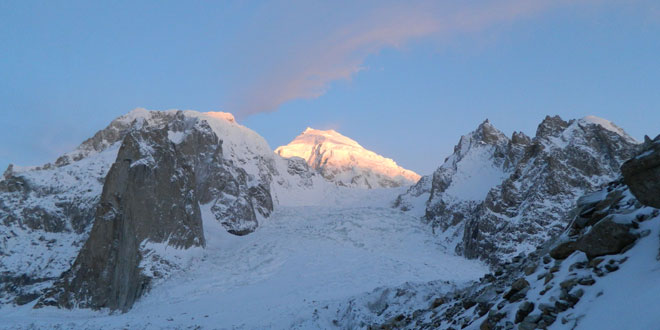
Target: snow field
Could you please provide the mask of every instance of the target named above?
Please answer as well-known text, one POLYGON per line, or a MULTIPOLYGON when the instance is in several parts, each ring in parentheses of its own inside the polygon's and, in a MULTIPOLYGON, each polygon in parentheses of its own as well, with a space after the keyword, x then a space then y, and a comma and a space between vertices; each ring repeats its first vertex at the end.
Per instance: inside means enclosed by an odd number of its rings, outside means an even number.
MULTIPOLYGON (((156 328, 251 329, 304 327, 324 327, 332 322, 333 312, 327 306, 337 306, 350 298, 371 292, 376 288, 400 286, 406 283, 421 283, 438 280, 460 285, 479 278, 488 270, 484 265, 448 253, 417 218, 390 208, 389 203, 398 190, 367 191, 351 189, 343 205, 281 206, 252 234, 240 237, 228 234, 212 216, 207 206, 202 206, 207 249, 174 250, 168 264, 174 265, 171 277, 156 282, 152 290, 138 301, 132 310, 125 314, 108 315, 104 312, 58 310, 53 308, 33 310, 28 306, 7 308, 0 328, 59 327, 64 328, 145 329, 156 328), (326 313, 313 313, 325 307, 326 313)), ((159 254, 169 255, 161 250, 159 254)))

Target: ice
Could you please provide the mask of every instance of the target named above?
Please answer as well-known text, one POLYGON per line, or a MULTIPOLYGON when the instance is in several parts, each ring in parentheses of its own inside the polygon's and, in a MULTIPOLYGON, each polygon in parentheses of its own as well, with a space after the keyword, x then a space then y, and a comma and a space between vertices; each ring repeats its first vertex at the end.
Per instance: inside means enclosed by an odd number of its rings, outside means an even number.
MULTIPOLYGON (((348 193, 344 199, 338 197, 330 203, 304 206, 282 206, 252 234, 240 237, 228 234, 210 213, 209 206, 202 206, 207 249, 193 249, 186 253, 169 247, 176 270, 170 277, 160 282, 127 313, 110 315, 103 312, 57 310, 53 308, 32 310, 28 307, 8 307, 3 310, 4 325, 44 327, 117 329, 122 328, 182 328, 199 326, 212 329, 223 328, 324 328, 331 323, 335 311, 323 310, 325 306, 339 306, 350 298, 365 295, 378 288, 396 287, 408 283, 425 283, 439 280, 446 289, 478 279, 488 270, 483 264, 456 256, 437 243, 427 227, 416 218, 390 208, 389 204, 400 190, 366 190, 345 188, 348 193), (314 309, 325 311, 314 317, 314 309)), ((169 255, 163 246, 151 244, 150 249, 159 249, 159 255, 169 255)))

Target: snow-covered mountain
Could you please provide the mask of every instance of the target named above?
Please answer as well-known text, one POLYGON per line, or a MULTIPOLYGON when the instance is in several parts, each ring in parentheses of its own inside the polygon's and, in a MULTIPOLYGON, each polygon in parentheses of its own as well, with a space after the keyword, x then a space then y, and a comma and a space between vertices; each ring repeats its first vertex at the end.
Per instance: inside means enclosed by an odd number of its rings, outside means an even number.
POLYGON ((558 117, 548 117, 539 125, 534 139, 515 131, 510 139, 486 120, 475 130, 461 138, 453 153, 432 175, 423 178, 405 194, 396 199, 395 206, 423 217, 433 225, 434 229, 446 244, 468 258, 479 258, 495 264, 524 252, 533 251, 538 245, 559 234, 567 224, 565 219, 578 197, 615 179, 619 174, 619 165, 633 156, 639 143, 609 121, 592 116, 566 122, 558 117))
MULTIPOLYGON (((75 150, 59 158, 55 163, 33 168, 9 167, 0 183, 0 229, 2 233, 2 308, 13 305, 5 315, 15 327, 108 328, 170 326, 170 316, 183 310, 207 326, 234 327, 236 314, 253 320, 247 327, 295 327, 296 314, 303 310, 323 309, 326 305, 380 286, 395 286, 409 280, 422 281, 440 280, 444 291, 466 283, 486 272, 483 264, 457 257, 436 243, 420 221, 388 206, 393 197, 404 191, 395 189, 358 189, 341 186, 322 177, 300 157, 282 158, 272 151, 260 136, 235 122, 230 114, 187 111, 149 111, 139 109, 120 117, 75 150), (238 309, 225 308, 225 313, 216 312, 217 296, 224 296, 226 306, 237 304, 238 309), (275 305, 282 307, 255 318, 257 314, 275 305), (108 316, 106 310, 118 310, 128 314, 108 316), (99 313, 77 308, 102 309, 99 313), (287 304, 274 303, 285 297, 287 304)), ((185 327, 191 320, 181 318, 175 327, 185 327)))
POLYGON ((383 188, 404 186, 414 184, 419 180, 420 176, 414 172, 400 167, 392 159, 386 158, 366 149, 353 140, 333 130, 320 130, 308 128, 287 145, 278 147, 275 151, 278 155, 286 158, 299 157, 305 160, 310 167, 316 170, 325 178, 342 186, 369 188, 383 188))
POLYGON ((533 139, 519 132, 508 138, 487 121, 461 138, 453 153, 439 169, 407 188, 416 178, 390 160, 372 153, 337 132, 308 130, 290 144, 273 152, 261 136, 236 122, 231 114, 137 109, 118 118, 73 151, 44 166, 25 168, 10 165, 0 183, 0 329, 47 328, 75 329, 172 328, 271 328, 279 329, 454 328, 482 329, 552 327, 603 328, 602 324, 616 324, 616 328, 646 328, 657 323, 651 302, 659 292, 656 278, 658 242, 660 159, 660 136, 641 145, 610 122, 593 116, 567 122, 558 117, 546 117, 533 139), (621 303, 630 291, 643 298, 623 308, 621 303), (614 305, 626 310, 623 318, 607 311, 614 305), (433 224, 434 234, 420 217, 433 224))
POLYGON ((137 109, 118 118, 73 151, 62 156, 55 163, 33 168, 9 167, 0 182, 0 213, 2 296, 4 302, 26 303, 40 296, 44 290, 48 290, 47 297, 42 297, 41 305, 73 306, 127 310, 153 279, 142 258, 148 254, 154 261, 162 264, 161 258, 142 243, 147 242, 180 248, 203 247, 205 242, 199 205, 207 206, 219 226, 236 235, 243 235, 254 231, 260 222, 271 214, 275 205, 292 203, 301 204, 322 197, 309 190, 323 191, 333 186, 297 160, 287 160, 275 155, 262 137, 237 123, 231 114, 218 112, 202 113, 191 111, 151 111, 137 109))
POLYGON ((660 293, 660 282, 657 275, 660 265, 660 197, 660 135, 653 140, 647 139, 638 155, 624 163, 621 169, 624 177, 611 182, 602 189, 581 196, 570 213, 569 224, 560 236, 542 244, 531 253, 518 255, 509 262, 498 267, 471 286, 448 293, 440 293, 429 296, 426 288, 408 287, 385 301, 386 309, 375 313, 346 304, 338 314, 354 323, 367 323, 373 328, 434 329, 656 329, 660 323, 660 317, 657 312, 657 298, 660 293), (409 298, 421 295, 429 298, 420 300, 409 298))

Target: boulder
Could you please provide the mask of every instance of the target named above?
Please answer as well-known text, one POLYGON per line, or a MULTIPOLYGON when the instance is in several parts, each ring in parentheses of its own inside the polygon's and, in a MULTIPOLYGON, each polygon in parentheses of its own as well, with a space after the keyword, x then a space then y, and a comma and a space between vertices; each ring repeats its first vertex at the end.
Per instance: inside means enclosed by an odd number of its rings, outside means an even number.
POLYGON ((534 303, 528 301, 524 301, 520 306, 515 316, 515 321, 514 321, 516 324, 521 322, 533 311, 535 306, 534 303))
POLYGON ((589 259, 601 256, 620 253, 623 249, 636 241, 637 235, 630 232, 630 229, 627 225, 614 222, 610 216, 600 221, 596 224, 576 242, 576 249, 585 253, 589 259))
POLYGON ((519 300, 523 298, 530 285, 524 278, 520 278, 513 283, 509 292, 508 292, 502 297, 510 302, 514 302, 519 300))
POLYGON ((660 134, 653 141, 647 137, 640 154, 624 163, 621 168, 625 183, 628 185, 631 191, 639 201, 646 205, 651 206, 656 208, 660 208, 660 134))
POLYGON ((576 242, 571 240, 560 242, 551 249, 549 254, 553 259, 561 260, 565 259, 577 250, 577 246, 576 242))

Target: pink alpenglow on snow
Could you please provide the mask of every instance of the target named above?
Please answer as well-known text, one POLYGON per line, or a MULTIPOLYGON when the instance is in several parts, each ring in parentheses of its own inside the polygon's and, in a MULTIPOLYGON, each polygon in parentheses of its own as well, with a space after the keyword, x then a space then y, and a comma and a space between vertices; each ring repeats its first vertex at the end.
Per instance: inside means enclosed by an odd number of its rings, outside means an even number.
POLYGON ((308 128, 287 145, 278 147, 275 152, 284 158, 299 157, 304 159, 308 165, 319 172, 325 178, 343 186, 370 188, 383 188, 396 187, 414 184, 421 177, 417 173, 403 168, 390 158, 386 158, 366 149, 355 141, 333 130, 320 130, 308 128))

